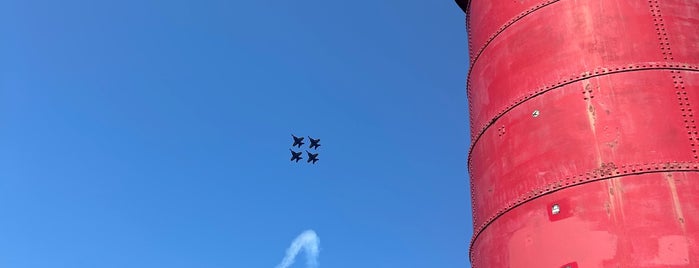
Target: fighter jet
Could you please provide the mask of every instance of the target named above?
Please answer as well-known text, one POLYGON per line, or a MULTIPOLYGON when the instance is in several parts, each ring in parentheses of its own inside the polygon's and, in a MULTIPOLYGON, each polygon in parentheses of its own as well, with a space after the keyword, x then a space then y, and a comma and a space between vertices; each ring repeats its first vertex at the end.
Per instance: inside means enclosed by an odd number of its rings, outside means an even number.
POLYGON ((301 145, 305 144, 302 142, 304 139, 304 137, 300 137, 300 138, 295 136, 295 135, 292 134, 293 140, 294 138, 294 142, 292 146, 292 147, 297 146, 299 147, 297 148, 301 148, 301 145))
POLYGON ((316 149, 320 146, 322 145, 320 143, 319 145, 320 139, 314 139, 309 136, 309 141, 310 139, 311 143, 309 146, 311 148, 316 149))
POLYGON ((319 153, 314 154, 310 153, 311 152, 306 151, 308 155, 308 158, 307 163, 313 162, 314 165, 319 159, 317 158, 318 154, 319 153))
POLYGON ((290 149, 288 150, 290 150, 292 154, 291 161, 297 160, 295 161, 297 162, 303 158, 301 156, 302 152, 296 152, 290 149))

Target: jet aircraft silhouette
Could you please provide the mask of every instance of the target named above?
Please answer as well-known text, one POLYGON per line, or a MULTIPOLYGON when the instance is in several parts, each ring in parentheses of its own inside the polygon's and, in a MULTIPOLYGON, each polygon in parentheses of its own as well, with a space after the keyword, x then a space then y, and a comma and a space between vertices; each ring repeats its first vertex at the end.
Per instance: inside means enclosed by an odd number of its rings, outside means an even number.
POLYGON ((314 154, 310 153, 311 152, 306 151, 308 155, 308 158, 307 163, 313 162, 314 165, 319 159, 317 158, 318 154, 319 153, 314 154))
POLYGON ((301 148, 301 145, 305 144, 302 142, 304 139, 304 137, 300 137, 300 138, 295 136, 295 135, 292 134, 293 140, 294 138, 294 142, 292 146, 292 147, 297 146, 299 147, 297 148, 301 148))
POLYGON ((301 156, 302 152, 296 152, 290 149, 288 150, 290 150, 292 154, 291 161, 297 160, 295 161, 297 162, 303 158, 301 156))
POLYGON ((319 145, 320 139, 314 139, 309 136, 309 141, 310 139, 311 143, 309 146, 311 148, 316 149, 320 146, 322 145, 320 143, 319 145))

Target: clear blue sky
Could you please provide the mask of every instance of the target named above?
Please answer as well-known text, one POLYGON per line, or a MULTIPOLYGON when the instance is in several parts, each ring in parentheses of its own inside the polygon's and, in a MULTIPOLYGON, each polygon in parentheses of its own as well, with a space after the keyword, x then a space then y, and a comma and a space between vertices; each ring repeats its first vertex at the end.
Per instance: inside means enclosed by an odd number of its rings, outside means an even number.
MULTIPOLYGON (((313 229, 321 239, 320 268, 387 267, 468 267, 467 250, 472 231, 466 160, 469 139, 465 78, 468 65, 464 15, 453 1, 331 1, 311 0, 289 1, 74 1, 5 0, 0 6, 0 266, 11 268, 46 267, 169 267, 272 268, 280 262, 293 238, 306 229, 313 229), (322 138, 317 165, 290 162, 291 133, 322 138)), ((293 267, 304 267, 305 259, 300 255, 293 267)))

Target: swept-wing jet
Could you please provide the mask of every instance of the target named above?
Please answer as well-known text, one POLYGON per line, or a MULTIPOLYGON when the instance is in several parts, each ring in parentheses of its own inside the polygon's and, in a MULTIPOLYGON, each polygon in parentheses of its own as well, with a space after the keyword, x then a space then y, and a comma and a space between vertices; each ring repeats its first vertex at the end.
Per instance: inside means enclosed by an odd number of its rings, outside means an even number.
POLYGON ((319 159, 317 158, 318 154, 319 153, 314 154, 310 153, 311 152, 306 151, 308 155, 308 159, 307 161, 308 163, 312 162, 314 165, 319 159))
POLYGON ((288 150, 290 150, 292 154, 291 161, 297 160, 295 161, 297 162, 303 158, 301 156, 302 152, 296 152, 290 149, 288 150))
POLYGON ((316 149, 320 146, 322 145, 320 143, 319 145, 320 139, 314 139, 309 136, 309 141, 310 139, 311 143, 309 146, 311 148, 316 149))
POLYGON ((301 148, 301 145, 305 144, 302 142, 304 139, 304 137, 300 137, 300 138, 295 136, 295 135, 292 134, 293 140, 294 138, 294 142, 292 146, 292 147, 297 146, 299 147, 297 148, 301 148))

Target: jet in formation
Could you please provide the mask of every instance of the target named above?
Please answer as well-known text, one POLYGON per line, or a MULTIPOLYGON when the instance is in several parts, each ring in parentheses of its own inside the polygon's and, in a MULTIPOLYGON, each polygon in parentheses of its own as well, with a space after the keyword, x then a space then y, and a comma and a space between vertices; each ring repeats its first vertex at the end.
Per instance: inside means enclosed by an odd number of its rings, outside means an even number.
MULTIPOLYGON (((296 147, 301 148, 302 145, 305 144, 303 141, 305 137, 298 137, 292 134, 291 134, 293 138, 293 142, 292 147, 296 147)), ((317 150, 321 145, 320 143, 320 139, 314 139, 308 135, 310 142, 309 148, 317 150)), ((291 149, 289 149, 292 155, 290 160, 297 162, 303 159, 301 156, 302 155, 302 151, 297 152, 291 149)), ((311 163, 315 164, 318 160, 318 153, 313 154, 307 151, 308 156, 307 163, 311 163)))
POLYGON ((297 162, 302 159, 301 154, 302 156, 302 152, 296 152, 290 149, 288 150, 290 150, 292 154, 291 161, 295 161, 294 160, 297 162))
POLYGON ((320 143, 319 145, 320 139, 314 139, 309 136, 310 137, 308 137, 311 143, 309 146, 309 147, 313 149, 317 149, 317 148, 322 145, 320 143))
POLYGON ((294 142, 292 146, 293 147, 298 146, 296 147, 301 148, 302 145, 306 143, 303 142, 304 138, 305 137, 296 137, 296 136, 292 134, 292 136, 294 140, 294 142))
POLYGON ((318 154, 319 153, 314 154, 310 153, 311 152, 306 151, 308 155, 307 163, 313 162, 311 163, 315 164, 319 159, 317 158, 318 154))

